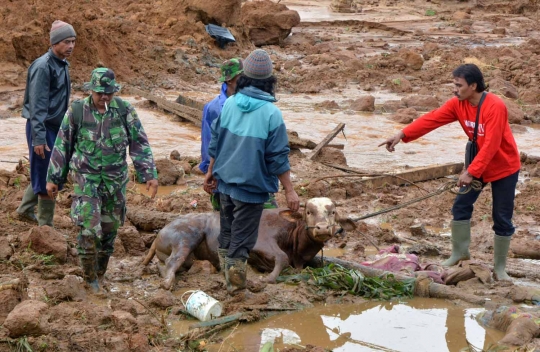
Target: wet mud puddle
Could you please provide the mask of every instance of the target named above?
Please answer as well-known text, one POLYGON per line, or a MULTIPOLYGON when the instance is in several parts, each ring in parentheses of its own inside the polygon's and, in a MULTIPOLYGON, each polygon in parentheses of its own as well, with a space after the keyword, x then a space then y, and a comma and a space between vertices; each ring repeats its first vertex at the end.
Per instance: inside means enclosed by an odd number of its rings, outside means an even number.
POLYGON ((274 343, 274 349, 312 345, 332 350, 336 352, 353 351, 410 351, 418 352, 423 351, 456 352, 467 346, 467 341, 478 348, 485 348, 501 339, 504 333, 481 327, 474 318, 483 308, 464 309, 442 300, 416 298, 408 301, 396 302, 368 302, 357 304, 342 304, 316 307, 288 314, 281 314, 252 324, 240 325, 231 332, 227 332, 222 335, 224 339, 223 344, 207 346, 209 351, 259 351, 262 345, 269 341, 274 343))

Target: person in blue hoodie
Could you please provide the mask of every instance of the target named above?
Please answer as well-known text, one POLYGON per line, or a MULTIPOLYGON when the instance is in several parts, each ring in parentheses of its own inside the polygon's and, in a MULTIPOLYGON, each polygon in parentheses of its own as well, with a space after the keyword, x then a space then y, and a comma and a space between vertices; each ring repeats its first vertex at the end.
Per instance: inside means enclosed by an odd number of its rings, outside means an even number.
POLYGON ((259 224, 265 202, 269 199, 269 193, 277 193, 280 181, 283 186, 288 207, 293 211, 299 210, 299 199, 293 187, 290 177, 289 151, 288 138, 281 111, 273 104, 276 100, 275 95, 276 79, 273 75, 273 65, 269 56, 263 49, 256 49, 243 62, 244 71, 237 82, 235 94, 227 99, 220 115, 212 124, 212 136, 208 151, 210 159, 204 182, 204 190, 209 193, 217 189, 220 194, 220 228, 218 253, 222 270, 224 270, 228 293, 232 295, 246 291, 246 271, 247 259, 257 240, 259 224))

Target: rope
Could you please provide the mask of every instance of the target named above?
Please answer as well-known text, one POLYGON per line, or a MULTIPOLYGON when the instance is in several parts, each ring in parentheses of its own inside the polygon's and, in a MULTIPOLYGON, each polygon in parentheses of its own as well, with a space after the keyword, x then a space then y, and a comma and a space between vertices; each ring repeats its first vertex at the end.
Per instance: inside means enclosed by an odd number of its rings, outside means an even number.
POLYGON ((426 195, 408 201, 389 208, 383 209, 379 211, 355 218, 351 218, 352 221, 357 221, 365 219, 396 210, 407 206, 424 200, 443 193, 447 191, 457 195, 461 194, 465 194, 471 191, 471 190, 478 191, 482 190, 483 186, 481 182, 477 180, 473 180, 469 186, 456 190, 457 186, 455 181, 451 181, 447 182, 442 185, 435 191, 426 195))

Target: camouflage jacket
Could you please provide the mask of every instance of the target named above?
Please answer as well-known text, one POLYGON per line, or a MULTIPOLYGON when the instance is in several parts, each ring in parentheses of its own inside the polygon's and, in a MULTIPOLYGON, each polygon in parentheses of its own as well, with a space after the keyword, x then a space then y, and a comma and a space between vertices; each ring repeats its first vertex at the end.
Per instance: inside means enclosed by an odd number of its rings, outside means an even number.
POLYGON ((98 195, 98 187, 102 182, 109 192, 113 193, 128 183, 128 168, 126 160, 126 152, 129 145, 129 154, 133 162, 136 172, 138 181, 142 183, 157 178, 157 172, 148 140, 141 123, 135 110, 128 102, 124 101, 127 112, 127 129, 119 114, 118 106, 116 100, 112 99, 108 110, 101 115, 93 105, 91 95, 84 99, 82 124, 78 127, 75 123, 71 106, 66 112, 54 145, 48 169, 47 181, 58 185, 65 183, 69 171, 73 181, 75 194, 94 197, 98 195))

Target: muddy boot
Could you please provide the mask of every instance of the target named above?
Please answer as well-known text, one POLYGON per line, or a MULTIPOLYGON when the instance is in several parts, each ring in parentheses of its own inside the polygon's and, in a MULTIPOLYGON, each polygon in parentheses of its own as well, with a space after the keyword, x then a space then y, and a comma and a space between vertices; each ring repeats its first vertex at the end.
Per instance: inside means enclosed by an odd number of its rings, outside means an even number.
POLYGON ((51 227, 53 226, 53 221, 55 209, 55 201, 48 199, 41 199, 41 197, 38 201, 38 213, 37 217, 38 221, 38 225, 41 226, 47 225, 51 227))
POLYGON ((218 252, 219 263, 220 265, 220 271, 221 273, 225 278, 226 255, 227 257, 228 249, 224 249, 218 248, 217 252, 218 252))
POLYGON ((230 258, 226 257, 226 264, 225 275, 227 286, 227 292, 231 295, 235 295, 244 292, 246 288, 246 278, 247 260, 239 258, 230 258))
POLYGON ((510 276, 506 273, 505 269, 507 260, 507 256, 511 240, 511 236, 501 236, 494 234, 494 263, 493 276, 496 281, 512 281, 510 276))
POLYGON ((453 220, 451 225, 452 245, 452 253, 450 258, 440 264, 446 266, 451 266, 456 265, 459 261, 464 260, 470 259, 469 247, 471 238, 471 227, 470 220, 458 220, 460 221, 453 220))
POLYGON ((96 294, 100 292, 100 289, 96 269, 97 267, 96 256, 92 255, 86 255, 84 256, 80 256, 80 261, 83 272, 85 282, 86 282, 90 289, 92 293, 96 294))
POLYGON ((107 269, 110 256, 106 254, 100 253, 97 256, 97 268, 96 272, 98 280, 101 286, 104 286, 104 282, 103 284, 105 274, 107 269))
POLYGON ((35 215, 34 210, 38 202, 38 195, 34 193, 32 186, 33 185, 29 185, 26 189, 21 202, 19 206, 16 211, 18 216, 20 220, 32 223, 37 223, 38 221, 35 215))

